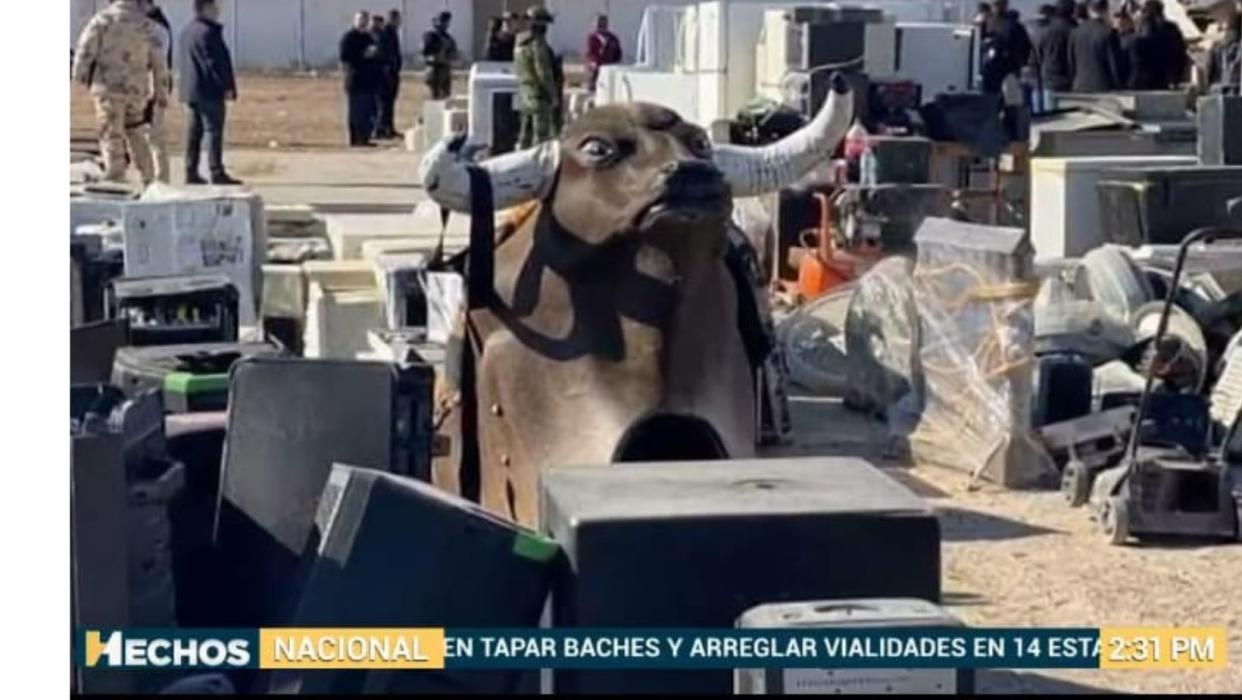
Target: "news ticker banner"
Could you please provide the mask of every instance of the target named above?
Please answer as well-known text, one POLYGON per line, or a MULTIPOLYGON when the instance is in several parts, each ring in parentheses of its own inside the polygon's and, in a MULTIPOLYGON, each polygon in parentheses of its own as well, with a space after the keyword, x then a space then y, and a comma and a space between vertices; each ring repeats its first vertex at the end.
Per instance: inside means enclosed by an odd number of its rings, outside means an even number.
POLYGON ((1225 628, 1116 627, 1112 628, 987 628, 911 627, 907 628, 744 629, 463 629, 273 628, 236 630, 138 629, 82 630, 77 633, 78 662, 88 668, 147 669, 181 668, 340 669, 425 670, 444 669, 658 669, 787 668, 847 669, 976 668, 1034 669, 1065 668, 1140 669, 1209 669, 1227 666, 1227 640, 1225 628))

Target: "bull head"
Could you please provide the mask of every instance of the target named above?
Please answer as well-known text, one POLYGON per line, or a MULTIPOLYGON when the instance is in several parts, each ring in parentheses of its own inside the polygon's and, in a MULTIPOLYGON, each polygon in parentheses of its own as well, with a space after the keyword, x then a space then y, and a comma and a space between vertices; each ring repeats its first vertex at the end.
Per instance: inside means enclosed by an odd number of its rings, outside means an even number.
MULTIPOLYGON (((489 173, 497 210, 538 199, 538 207, 495 249, 495 303, 470 313, 472 346, 477 346, 476 411, 480 460, 480 501, 491 510, 529 525, 536 519, 539 468, 645 459, 744 457, 754 450, 753 370, 738 326, 739 286, 723 260, 733 196, 754 196, 787 186, 830 157, 853 118, 848 83, 838 76, 825 106, 807 126, 773 145, 755 148, 711 144, 703 130, 661 106, 639 104, 598 107, 570 125, 559 141, 487 160, 479 165, 489 173)), ((421 169, 426 192, 444 208, 470 212, 469 148, 459 141, 438 143, 425 157, 421 169)), ((458 474, 438 463, 435 483, 449 490, 463 490, 458 474)), ((452 419, 444 421, 450 436, 456 432, 452 419)))

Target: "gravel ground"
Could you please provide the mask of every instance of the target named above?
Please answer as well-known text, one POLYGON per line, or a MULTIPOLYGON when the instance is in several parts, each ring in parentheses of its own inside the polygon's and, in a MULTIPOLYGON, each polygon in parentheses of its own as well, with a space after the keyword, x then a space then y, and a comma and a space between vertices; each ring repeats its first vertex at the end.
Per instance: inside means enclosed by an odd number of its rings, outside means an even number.
MULTIPOLYGON (((239 101, 230 104, 226 128, 226 144, 233 147, 288 149, 318 149, 343 147, 346 140, 344 95, 339 74, 294 74, 290 75, 241 75, 238 79, 239 101)), ((397 111, 397 127, 409 127, 419 113, 427 92, 418 73, 406 73, 403 79, 397 111)), ((71 88, 71 120, 72 138, 94 139, 96 131, 92 105, 88 90, 74 83, 71 88)), ((180 152, 184 136, 185 114, 179 103, 169 110, 166 132, 172 150, 180 152)), ((457 74, 454 93, 461 94, 465 91, 465 74, 457 74)))
POLYGON ((1189 543, 1117 547, 1108 544, 1085 509, 1070 509, 1056 492, 1009 492, 989 485, 972 490, 965 475, 944 468, 892 465, 883 461, 885 425, 845 410, 835 401, 818 399, 795 399, 793 416, 797 447, 781 453, 812 454, 856 454, 893 468, 890 473, 928 500, 941 517, 944 603, 968 625, 1003 627, 1198 626, 1227 628, 1229 637, 1228 667, 1217 671, 1107 671, 1081 670, 983 673, 978 682, 982 692, 1072 693, 1083 692, 1237 693, 1242 690, 1242 545, 1189 543))

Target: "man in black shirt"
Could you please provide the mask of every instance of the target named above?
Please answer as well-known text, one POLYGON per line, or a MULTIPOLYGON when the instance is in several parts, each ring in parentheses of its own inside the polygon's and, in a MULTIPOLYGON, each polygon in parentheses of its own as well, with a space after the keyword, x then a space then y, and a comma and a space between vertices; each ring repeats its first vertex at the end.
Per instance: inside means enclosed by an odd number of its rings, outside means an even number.
POLYGON ((1177 86, 1185 79, 1188 63, 1188 58, 1185 41, 1176 25, 1164 18, 1163 4, 1158 0, 1147 0, 1142 7, 1134 48, 1130 83, 1129 88, 1136 90, 1167 90, 1177 86))
POLYGON ((1124 87, 1121 81, 1121 49, 1118 34, 1109 24, 1107 0, 1092 0, 1089 4, 1089 19, 1079 24, 1071 36, 1070 63, 1074 78, 1072 88, 1074 92, 1094 93, 1118 90, 1124 87))
POLYGON ((376 96, 380 86, 381 68, 379 49, 370 31, 370 14, 364 11, 356 14, 353 25, 343 36, 340 42, 339 57, 344 75, 344 86, 347 98, 349 145, 356 147, 374 146, 370 139, 375 127, 376 96))
POLYGON ((395 127, 395 105, 400 89, 401 72, 403 63, 400 35, 402 16, 399 10, 392 10, 377 36, 384 62, 383 80, 380 92, 379 111, 376 130, 378 138, 397 138, 399 135, 395 127))
POLYGON ((1009 8, 1007 0, 993 0, 991 10, 984 19, 984 27, 982 40, 984 51, 984 61, 982 69, 983 85, 983 93, 1000 93, 1002 84, 1009 75, 1016 76, 1029 61, 1032 47, 1028 33, 1016 16, 1009 8))
POLYGON ((1034 48, 1032 52, 1032 64, 1037 70, 1042 87, 1046 90, 1059 91, 1068 91, 1072 88, 1073 76, 1069 66, 1070 38, 1076 24, 1073 18, 1074 8, 1073 0, 1064 0, 1055 6, 1045 6, 1041 9, 1046 19, 1034 40, 1034 48))

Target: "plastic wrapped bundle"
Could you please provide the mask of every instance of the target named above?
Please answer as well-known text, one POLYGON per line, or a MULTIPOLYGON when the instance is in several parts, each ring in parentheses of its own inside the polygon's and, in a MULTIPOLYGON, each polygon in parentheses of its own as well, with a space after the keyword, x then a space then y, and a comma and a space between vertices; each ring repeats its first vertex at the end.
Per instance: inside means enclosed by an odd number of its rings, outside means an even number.
POLYGON ((846 362, 849 380, 845 400, 848 407, 880 414, 911 391, 911 383, 916 374, 917 313, 913 295, 912 262, 906 258, 894 256, 881 261, 860 278, 850 302, 845 327, 846 362))
POLYGON ((1034 486, 1054 474, 1053 465, 1031 430, 1031 409, 1034 332, 1032 301, 1039 288, 1032 269, 1032 250, 1026 234, 1020 229, 976 225, 935 218, 926 220, 915 237, 919 251, 913 278, 913 297, 919 320, 919 381, 913 382, 913 391, 889 411, 890 427, 908 437, 912 456, 918 461, 945 465, 1008 487, 1034 486))

